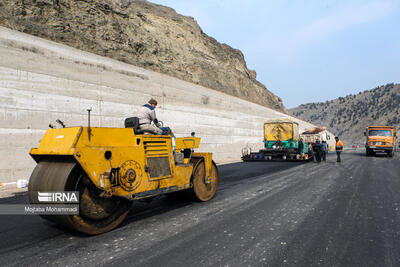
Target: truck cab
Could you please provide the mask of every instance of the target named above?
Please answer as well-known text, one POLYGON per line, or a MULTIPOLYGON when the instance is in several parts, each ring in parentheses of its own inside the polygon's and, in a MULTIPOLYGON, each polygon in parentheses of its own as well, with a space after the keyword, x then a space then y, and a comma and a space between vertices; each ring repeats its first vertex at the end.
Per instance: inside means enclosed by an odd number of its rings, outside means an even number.
POLYGON ((372 156, 378 153, 386 153, 389 157, 393 157, 396 147, 396 134, 395 130, 393 126, 368 126, 364 134, 366 137, 366 156, 372 156))

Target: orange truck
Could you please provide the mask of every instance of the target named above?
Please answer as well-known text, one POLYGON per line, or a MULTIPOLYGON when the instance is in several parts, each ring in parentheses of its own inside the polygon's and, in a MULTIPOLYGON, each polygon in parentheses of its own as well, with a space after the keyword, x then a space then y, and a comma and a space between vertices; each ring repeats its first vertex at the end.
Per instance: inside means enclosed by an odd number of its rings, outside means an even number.
POLYGON ((366 137, 366 156, 372 156, 379 152, 386 153, 389 157, 393 157, 396 147, 396 134, 394 126, 368 126, 364 134, 366 137))

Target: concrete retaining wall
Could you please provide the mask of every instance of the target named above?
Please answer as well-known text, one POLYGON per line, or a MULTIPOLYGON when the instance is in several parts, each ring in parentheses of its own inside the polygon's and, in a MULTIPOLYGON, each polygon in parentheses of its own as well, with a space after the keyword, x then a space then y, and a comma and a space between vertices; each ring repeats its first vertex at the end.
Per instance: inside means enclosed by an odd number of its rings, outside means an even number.
MULTIPOLYGON (((210 89, 114 60, 85 52, 39 38, 0 27, 0 158, 0 182, 8 182, 23 178, 28 178, 35 164, 28 154, 29 148, 37 146, 49 123, 55 124, 56 118, 64 121, 67 126, 86 125, 87 119, 86 107, 92 107, 92 126, 123 127, 124 118, 134 115, 137 108, 145 103, 153 96, 159 103, 157 110, 158 118, 173 129, 177 136, 189 135, 193 131, 202 138, 200 151, 212 151, 217 162, 240 159, 242 147, 249 145, 255 149, 262 148, 263 123, 266 118, 288 117, 284 114, 210 89)), ((313 126, 299 120, 302 129, 313 126)))

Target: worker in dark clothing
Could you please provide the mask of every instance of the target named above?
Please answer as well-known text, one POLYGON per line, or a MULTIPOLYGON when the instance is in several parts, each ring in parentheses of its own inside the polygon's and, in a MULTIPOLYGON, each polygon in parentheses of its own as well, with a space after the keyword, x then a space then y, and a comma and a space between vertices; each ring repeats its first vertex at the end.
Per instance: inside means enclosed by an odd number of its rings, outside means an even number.
POLYGON ((301 156, 303 154, 303 150, 304 146, 303 139, 301 138, 298 143, 298 149, 301 156))
POLYGON ((316 160, 319 164, 321 161, 321 154, 322 150, 320 141, 318 140, 316 140, 315 144, 313 146, 313 150, 315 157, 316 160))
POLYGON ((322 159, 325 163, 326 161, 326 155, 328 151, 328 147, 326 141, 322 141, 321 148, 322 159))
POLYGON ((308 149, 307 153, 312 156, 311 157, 314 161, 315 159, 314 153, 313 150, 313 146, 312 148, 313 144, 310 142, 306 143, 308 144, 308 149))
POLYGON ((336 143, 335 149, 336 149, 337 158, 337 162, 341 162, 341 152, 343 151, 344 147, 343 142, 338 138, 340 137, 335 137, 336 143))

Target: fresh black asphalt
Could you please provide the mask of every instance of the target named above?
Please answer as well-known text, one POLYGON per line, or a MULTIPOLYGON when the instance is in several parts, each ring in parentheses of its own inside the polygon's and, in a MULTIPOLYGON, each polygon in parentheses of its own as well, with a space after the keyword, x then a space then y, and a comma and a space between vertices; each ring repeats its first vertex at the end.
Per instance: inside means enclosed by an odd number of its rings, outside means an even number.
MULTIPOLYGON (((264 162, 235 163, 219 166, 220 186, 214 199, 204 204, 165 196, 158 197, 151 202, 141 201, 135 202, 127 219, 117 229, 99 236, 86 236, 64 229, 37 216, 0 216, 0 266, 7 266, 75 266, 111 265, 120 266, 400 266, 400 157, 389 158, 384 156, 366 157, 362 152, 350 151, 342 154, 343 163, 336 163, 334 155, 328 156, 328 163, 264 162)), ((27 197, 25 193, 14 197, 1 199, 0 204, 27 203, 27 197)))

